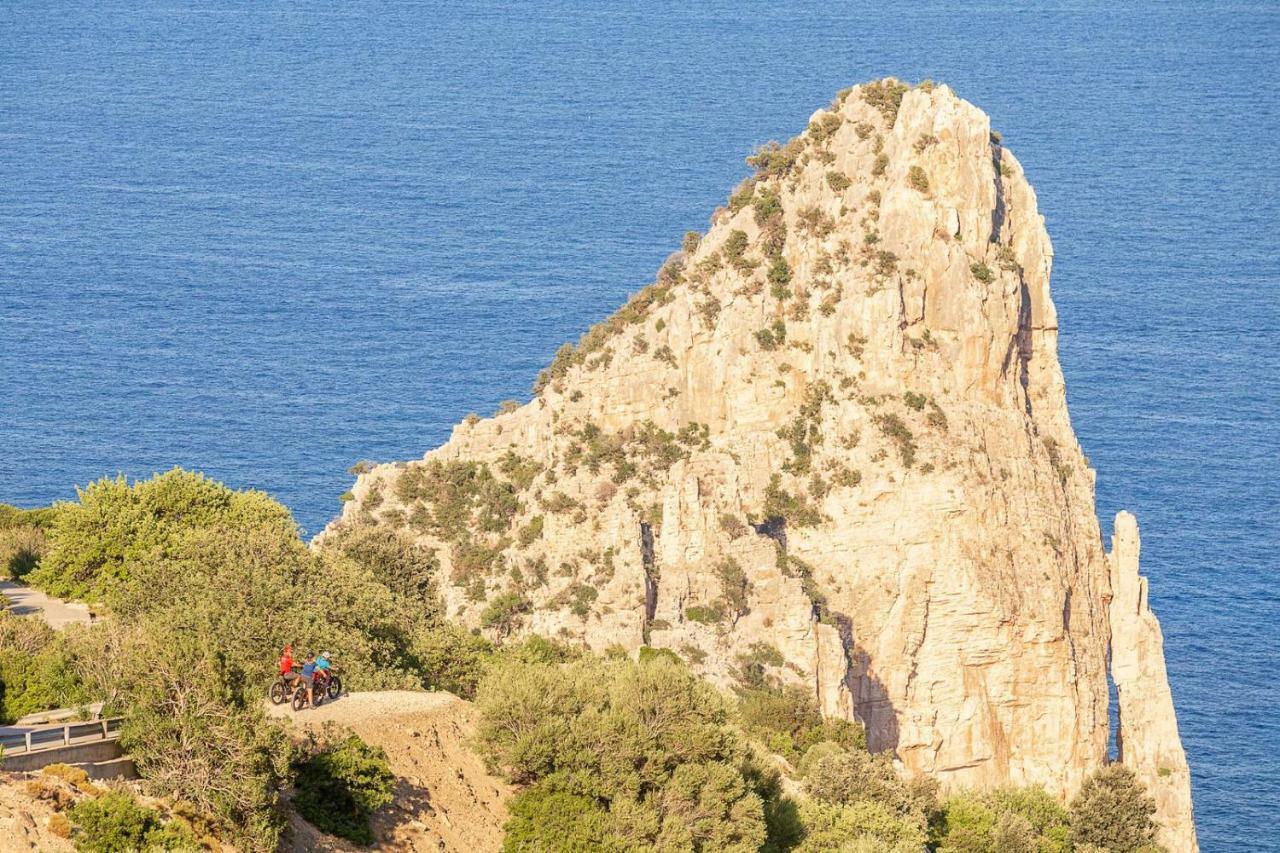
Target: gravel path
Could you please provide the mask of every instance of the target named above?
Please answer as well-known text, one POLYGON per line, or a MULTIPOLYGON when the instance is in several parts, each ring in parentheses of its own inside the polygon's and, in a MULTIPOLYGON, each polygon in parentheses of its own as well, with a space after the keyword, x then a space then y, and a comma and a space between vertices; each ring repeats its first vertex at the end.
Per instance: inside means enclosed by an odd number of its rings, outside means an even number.
POLYGON ((59 630, 70 624, 90 624, 93 618, 88 606, 50 597, 39 591, 10 581, 0 581, 0 591, 9 602, 8 611, 17 615, 26 615, 39 614, 54 630, 59 630))
POLYGON ((465 704, 458 697, 446 692, 383 691, 345 694, 334 700, 327 701, 317 708, 307 707, 295 713, 288 702, 280 706, 268 705, 268 711, 273 716, 294 718, 298 723, 319 723, 330 721, 346 725, 351 725, 378 718, 412 715, 437 712, 456 704, 465 704))

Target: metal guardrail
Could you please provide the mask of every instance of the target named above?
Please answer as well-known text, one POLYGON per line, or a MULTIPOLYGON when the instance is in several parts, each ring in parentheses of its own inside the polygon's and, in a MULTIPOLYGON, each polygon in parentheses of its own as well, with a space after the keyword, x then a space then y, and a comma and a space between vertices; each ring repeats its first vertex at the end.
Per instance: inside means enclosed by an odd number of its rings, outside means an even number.
POLYGON ((118 739, 123 718, 117 717, 92 721, 46 726, 34 726, 23 732, 0 734, 0 746, 4 747, 5 753, 13 755, 23 754, 66 746, 118 739))

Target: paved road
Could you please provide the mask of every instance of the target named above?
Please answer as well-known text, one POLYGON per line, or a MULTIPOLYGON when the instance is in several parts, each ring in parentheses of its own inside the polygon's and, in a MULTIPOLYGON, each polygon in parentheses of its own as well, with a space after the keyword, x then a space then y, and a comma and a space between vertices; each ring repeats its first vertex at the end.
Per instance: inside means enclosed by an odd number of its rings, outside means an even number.
POLYGON ((69 602, 50 597, 39 591, 10 581, 0 581, 0 591, 8 600, 9 612, 19 615, 39 614, 53 629, 59 630, 70 624, 88 624, 93 620, 88 605, 69 602))

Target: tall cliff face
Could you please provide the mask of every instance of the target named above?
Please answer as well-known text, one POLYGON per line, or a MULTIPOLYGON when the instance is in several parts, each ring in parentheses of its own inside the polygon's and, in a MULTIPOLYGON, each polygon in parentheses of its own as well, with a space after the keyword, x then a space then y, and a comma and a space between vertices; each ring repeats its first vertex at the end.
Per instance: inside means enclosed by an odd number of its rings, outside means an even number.
MULTIPOLYGON (((670 647, 710 678, 727 685, 751 671, 812 688, 826 713, 863 720, 873 749, 893 749, 909 772, 933 774, 947 786, 1038 782, 1068 795, 1107 755, 1108 642, 1153 644, 1111 632, 1113 575, 1094 510, 1093 475, 1071 429, 1057 354, 1057 318, 1048 290, 1052 248, 1019 162, 993 137, 986 115, 944 87, 908 88, 888 80, 854 88, 813 117, 803 136, 754 157, 757 176, 738 189, 704 236, 691 235, 652 285, 555 359, 531 403, 489 419, 470 419, 420 462, 380 465, 360 477, 340 522, 402 525, 438 548, 449 614, 496 634, 534 632, 581 640, 594 648, 670 647)), ((1161 803, 1179 849, 1194 845, 1188 791, 1181 807, 1161 803)), ((1145 732, 1125 730, 1126 751, 1134 753, 1145 732)))

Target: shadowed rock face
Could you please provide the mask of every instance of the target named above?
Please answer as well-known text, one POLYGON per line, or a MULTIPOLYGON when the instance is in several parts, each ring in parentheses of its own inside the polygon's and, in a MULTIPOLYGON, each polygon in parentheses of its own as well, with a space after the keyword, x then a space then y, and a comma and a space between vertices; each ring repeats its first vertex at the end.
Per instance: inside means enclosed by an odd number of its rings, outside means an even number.
POLYGON ((1094 508, 1093 476, 1072 432, 1057 353, 1057 318, 1049 293, 1052 248, 1020 164, 992 136, 987 116, 943 86, 910 89, 886 80, 854 88, 813 117, 803 136, 756 159, 759 176, 716 212, 707 235, 687 243, 648 287, 544 371, 534 401, 510 413, 458 425, 449 442, 415 463, 382 465, 361 476, 339 522, 401 525, 439 548, 448 614, 468 624, 577 639, 595 648, 670 647, 718 684, 731 684, 752 664, 780 681, 807 685, 828 714, 863 719, 873 749, 893 749, 909 773, 930 773, 948 786, 1037 782, 1068 795, 1106 758, 1110 570, 1094 508))

